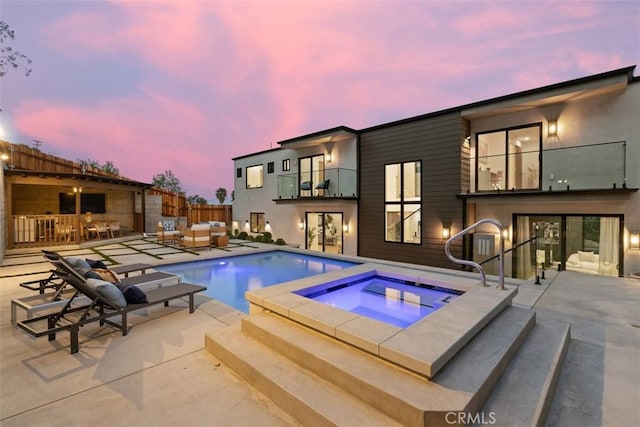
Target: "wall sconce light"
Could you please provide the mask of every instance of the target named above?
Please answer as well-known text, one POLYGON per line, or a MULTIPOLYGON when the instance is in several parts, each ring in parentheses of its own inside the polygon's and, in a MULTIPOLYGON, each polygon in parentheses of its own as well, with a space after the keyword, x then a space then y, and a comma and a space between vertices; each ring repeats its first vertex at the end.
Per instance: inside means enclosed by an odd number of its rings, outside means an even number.
POLYGON ((463 145, 467 148, 471 147, 470 146, 470 135, 467 135, 464 140, 463 143, 463 145))
POLYGON ((326 159, 327 163, 331 163, 332 161, 332 156, 331 152, 327 152, 326 157, 326 159))
POLYGON ((300 220, 298 224, 300 230, 304 230, 304 221, 302 220, 300 220))
POLYGON ((451 229, 449 225, 447 225, 443 224, 441 233, 442 235, 442 239, 444 240, 449 239, 449 238, 451 234, 451 229))
POLYGON ((2 155, 0 157, 1 160, 5 161, 9 160, 9 155, 5 154, 7 153, 2 153, 2 155))
POLYGON ((82 191, 82 187, 73 187, 73 192, 76 193, 81 193, 82 191))
POLYGON ((269 221, 266 221, 265 226, 265 230, 266 232, 270 232, 272 231, 269 221))
POLYGON ((504 228, 502 232, 502 238, 505 240, 509 240, 510 233, 508 228, 504 228))
POLYGON ((558 135, 558 125, 557 120, 549 120, 548 123, 548 138, 556 138, 558 135))
POLYGON ((343 232, 344 234, 348 234, 350 229, 349 224, 348 222, 343 224, 343 232))
POLYGON ((629 248, 632 249, 636 250, 640 250, 640 230, 634 230, 630 232, 629 244, 629 248))

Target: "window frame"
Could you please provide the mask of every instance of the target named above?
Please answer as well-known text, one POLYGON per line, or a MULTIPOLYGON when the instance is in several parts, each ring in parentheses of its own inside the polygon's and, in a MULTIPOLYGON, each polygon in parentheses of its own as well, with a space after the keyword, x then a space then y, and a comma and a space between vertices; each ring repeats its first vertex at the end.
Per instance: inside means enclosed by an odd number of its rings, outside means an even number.
POLYGON ((250 212, 250 232, 255 233, 264 233, 266 228, 265 216, 265 212, 250 212), (255 228, 254 226, 255 223, 255 228))
POLYGON ((274 163, 273 161, 267 163, 267 173, 269 174, 274 173, 275 168, 274 163))
MULTIPOLYGON (((510 190, 509 184, 516 181, 517 174, 511 171, 510 158, 516 154, 523 156, 535 152, 527 151, 520 153, 511 153, 509 145, 509 136, 510 132, 531 128, 533 129, 537 128, 538 133, 537 154, 537 171, 536 186, 520 186, 520 188, 516 188, 512 186, 517 191, 540 191, 542 186, 542 175, 543 129, 542 122, 534 122, 526 124, 478 132, 475 135, 475 154, 474 158, 475 166, 475 192, 491 192, 505 190, 510 190), (500 156, 504 157, 504 167, 502 179, 505 183, 504 188, 499 186, 496 188, 480 189, 480 178, 482 167, 486 167, 490 170, 488 166, 488 159, 492 157, 496 158, 500 156), (503 153, 497 154, 491 154, 491 146, 481 150, 480 138, 484 135, 503 133, 504 144, 502 148, 503 153), (486 153, 480 153, 486 149, 486 153), (481 166, 482 162, 485 166, 481 166), (483 158, 487 159, 482 161, 483 158)), ((490 182, 494 179, 491 178, 490 182)))
POLYGON ((422 240, 421 225, 423 221, 422 218, 422 160, 407 161, 390 163, 384 165, 384 238, 385 242, 416 245, 422 245, 422 240), (414 212, 419 212, 415 234, 410 241, 406 235, 404 215, 407 209, 413 206, 419 206, 414 212), (400 239, 394 240, 389 239, 387 219, 389 212, 398 212, 400 217, 398 234, 400 239), (413 190, 413 194, 408 194, 408 189, 404 182, 407 177, 407 171, 404 166, 411 164, 415 165, 413 176, 414 183, 413 190), (387 171, 389 166, 399 166, 398 175, 397 180, 388 181, 387 171), (393 189, 388 188, 388 185, 393 185, 393 189), (397 208, 392 211, 388 209, 393 207, 397 208), (390 198, 389 194, 394 194, 390 198))
POLYGON ((290 159, 283 159, 282 162, 282 170, 285 171, 290 171, 291 166, 291 162, 290 159))
POLYGON ((264 165, 262 164, 255 164, 257 165, 248 166, 245 168, 246 176, 245 185, 246 189, 264 188, 264 165), (259 185, 251 186, 249 185, 251 176, 250 178, 250 169, 254 169, 252 168, 261 168, 260 171, 260 181, 259 185))

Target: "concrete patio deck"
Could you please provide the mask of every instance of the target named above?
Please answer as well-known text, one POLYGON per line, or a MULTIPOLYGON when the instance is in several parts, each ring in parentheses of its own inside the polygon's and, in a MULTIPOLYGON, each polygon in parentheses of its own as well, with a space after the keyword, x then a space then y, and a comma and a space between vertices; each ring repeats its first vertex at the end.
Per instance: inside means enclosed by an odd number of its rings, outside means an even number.
MULTIPOLYGON (((109 328, 87 327, 81 340, 79 354, 69 355, 68 334, 61 334, 55 342, 32 338, 10 323, 10 300, 33 294, 17 284, 46 276, 50 266, 37 251, 9 252, 0 266, 0 426, 48 426, 52 425, 139 426, 274 426, 297 425, 294 419, 204 351, 204 334, 236 324, 244 314, 205 296, 197 296, 195 313, 189 314, 185 303, 152 308, 130 317, 131 333, 125 337, 109 328)), ((569 272, 548 272, 542 285, 521 283, 513 305, 535 309, 539 317, 571 323, 572 339, 547 424, 553 426, 640 426, 640 279, 608 278, 569 272)), ((66 256, 104 257, 125 264, 142 262, 154 265, 261 251, 271 246, 252 242, 232 243, 226 248, 188 252, 139 239, 113 242, 92 248, 78 248, 62 252, 66 256)), ((518 425, 506 421, 496 412, 497 425, 518 425)))

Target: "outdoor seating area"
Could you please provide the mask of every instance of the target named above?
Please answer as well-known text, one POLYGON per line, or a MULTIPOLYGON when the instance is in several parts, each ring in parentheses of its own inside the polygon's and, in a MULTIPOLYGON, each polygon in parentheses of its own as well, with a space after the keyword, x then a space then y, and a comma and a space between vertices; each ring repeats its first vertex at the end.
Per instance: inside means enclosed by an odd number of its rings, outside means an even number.
POLYGON ((190 227, 178 224, 177 226, 174 220, 164 220, 157 223, 157 243, 176 245, 193 250, 201 248, 224 247, 228 245, 229 241, 225 222, 213 221, 192 224, 190 227))
MULTIPOLYGON (((145 308, 151 305, 162 303, 167 307, 171 300, 187 297, 189 301, 189 312, 194 313, 194 294, 206 290, 204 286, 182 283, 178 277, 167 273, 158 272, 120 279, 112 272, 105 268, 92 268, 88 261, 78 258, 65 258, 54 252, 43 251, 44 257, 55 266, 55 275, 58 280, 51 285, 56 291, 49 293, 41 293, 35 296, 12 300, 12 322, 34 337, 48 336, 49 341, 55 340, 57 333, 65 331, 70 333, 70 350, 72 354, 79 352, 78 328, 91 323, 99 322, 100 326, 109 325, 121 331, 123 336, 128 334, 127 316, 129 312, 145 308), (23 307, 27 312, 27 319, 16 321, 16 307, 23 307), (114 280, 107 281, 102 273, 110 271, 114 280), (36 312, 45 310, 49 313, 36 317, 32 316, 36 312), (115 317, 120 319, 119 323, 110 319, 115 317)), ((144 270, 146 266, 134 268, 144 270)), ((129 268, 119 270, 130 272, 129 268)))

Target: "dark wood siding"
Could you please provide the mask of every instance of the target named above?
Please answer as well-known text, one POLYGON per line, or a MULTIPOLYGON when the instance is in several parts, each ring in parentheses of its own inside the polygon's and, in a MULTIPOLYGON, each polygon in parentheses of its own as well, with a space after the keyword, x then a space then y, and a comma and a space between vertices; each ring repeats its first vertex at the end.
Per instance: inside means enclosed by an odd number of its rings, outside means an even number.
MULTIPOLYGON (((449 222, 454 233, 462 230, 463 201, 455 196, 463 190, 462 175, 469 172, 462 170, 462 143, 467 133, 468 124, 464 123, 458 111, 446 114, 370 130, 361 134, 360 147, 360 185, 358 235, 359 255, 368 257, 449 268, 457 268, 446 258, 441 232, 443 222, 449 222), (385 242, 384 191, 384 164, 415 161, 422 161, 422 173, 421 244, 385 242)), ((452 244, 452 253, 457 257, 462 257, 462 241, 452 244)))

